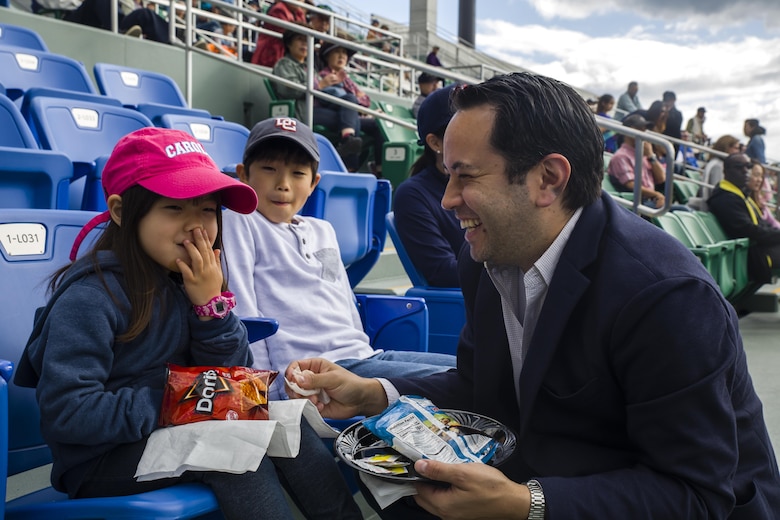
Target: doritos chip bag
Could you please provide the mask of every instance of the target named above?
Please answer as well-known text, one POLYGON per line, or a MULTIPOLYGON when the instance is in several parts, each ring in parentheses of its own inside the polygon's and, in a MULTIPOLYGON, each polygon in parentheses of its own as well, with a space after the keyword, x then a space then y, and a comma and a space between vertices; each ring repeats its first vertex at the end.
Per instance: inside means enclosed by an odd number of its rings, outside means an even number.
POLYGON ((268 388, 278 374, 276 371, 255 369, 247 367, 220 367, 208 366, 186 367, 168 364, 167 384, 164 393, 159 424, 163 426, 178 425, 209 420, 268 420, 268 388))

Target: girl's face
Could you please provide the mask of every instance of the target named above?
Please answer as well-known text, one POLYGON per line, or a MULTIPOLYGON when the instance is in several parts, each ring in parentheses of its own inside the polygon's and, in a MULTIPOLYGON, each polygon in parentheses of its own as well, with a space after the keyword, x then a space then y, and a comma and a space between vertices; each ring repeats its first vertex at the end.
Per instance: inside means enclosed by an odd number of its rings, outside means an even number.
POLYGON ((156 262, 170 271, 180 272, 175 259, 182 259, 189 267, 193 264, 183 244, 186 239, 194 242, 193 232, 197 227, 204 231, 212 247, 218 234, 218 226, 217 213, 219 209, 217 198, 213 196, 191 199, 173 199, 162 197, 155 202, 150 210, 140 221, 138 232, 139 241, 144 252, 156 262))
POLYGON ((291 57, 295 60, 302 63, 306 58, 308 51, 307 42, 305 36, 300 35, 293 38, 288 46, 288 49, 291 57))
POLYGON ((748 180, 747 186, 750 192, 759 191, 763 185, 764 173, 763 169, 760 165, 756 164, 752 166, 748 180))

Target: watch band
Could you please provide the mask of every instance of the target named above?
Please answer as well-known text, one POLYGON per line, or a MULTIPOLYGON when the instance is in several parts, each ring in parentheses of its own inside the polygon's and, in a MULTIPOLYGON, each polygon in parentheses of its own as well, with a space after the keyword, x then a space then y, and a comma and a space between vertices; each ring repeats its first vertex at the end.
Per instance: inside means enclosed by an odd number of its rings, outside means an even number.
POLYGON ((228 291, 226 291, 214 297, 206 304, 201 306, 197 305, 193 305, 193 309, 196 315, 203 317, 212 317, 222 319, 236 306, 236 300, 234 294, 228 291))
POLYGON ((531 496, 528 520, 545 520, 546 504, 543 489, 540 483, 536 480, 529 480, 524 484, 528 487, 531 496))

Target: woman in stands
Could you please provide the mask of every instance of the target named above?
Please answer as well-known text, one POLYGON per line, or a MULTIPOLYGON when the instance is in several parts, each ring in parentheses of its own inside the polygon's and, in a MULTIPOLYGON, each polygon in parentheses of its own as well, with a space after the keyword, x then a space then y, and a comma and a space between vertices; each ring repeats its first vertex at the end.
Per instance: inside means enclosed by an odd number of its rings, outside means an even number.
MULTIPOLYGON (((362 148, 362 139, 356 135, 360 130, 360 121, 357 109, 335 105, 315 104, 313 111, 314 125, 321 125, 340 136, 337 146, 337 150, 345 164, 350 171, 356 171, 359 165, 359 155, 362 148)), ((306 36, 297 32, 289 30, 283 34, 283 40, 286 50, 285 56, 277 62, 273 70, 275 75, 302 85, 306 85, 306 60, 308 53, 308 46, 306 36)), ((301 119, 304 104, 305 92, 277 83, 274 87, 279 98, 296 99, 296 118, 301 119)), ((343 97, 357 104, 357 98, 344 96, 343 97)))
POLYGON ((167 487, 184 482, 203 482, 213 490, 225 518, 240 520, 255 518, 294 519, 282 490, 282 480, 310 519, 363 518, 330 454, 305 419, 301 424, 301 452, 297 458, 282 459, 265 457, 257 470, 239 474, 214 471, 188 471, 177 477, 139 482, 133 476, 151 433, 157 429, 168 363, 193 366, 252 366, 246 329, 230 310, 236 303, 225 282, 221 265, 221 205, 242 213, 254 212, 258 203, 253 189, 223 174, 191 135, 177 130, 144 127, 120 139, 101 176, 109 209, 88 223, 77 239, 71 255, 74 260, 82 238, 99 223, 109 222, 90 252, 54 274, 51 284, 53 295, 37 320, 16 375, 37 388, 42 433, 53 454, 52 485, 74 498, 126 495, 167 487))
MULTIPOLYGON (((603 117, 612 119, 609 113, 614 108, 615 102, 615 98, 610 94, 603 94, 598 100, 596 110, 596 114, 603 117)), ((615 153, 618 147, 618 141, 617 134, 608 128, 604 127, 600 127, 604 139, 605 151, 612 153, 615 153)))
POLYGON ((442 209, 441 202, 449 176, 444 171, 442 153, 444 133, 452 116, 449 105, 449 96, 455 84, 429 94, 420 107, 417 120, 418 134, 424 147, 423 154, 412 167, 411 177, 399 185, 393 197, 396 228, 399 236, 413 264, 429 285, 436 287, 459 287, 457 272, 457 256, 465 240, 463 231, 453 212, 442 209))
MULTIPOLYGON (((317 89, 341 99, 347 100, 363 107, 370 107, 371 103, 370 97, 357 86, 349 76, 346 69, 350 58, 354 55, 356 51, 328 42, 320 47, 320 55, 326 66, 318 72, 317 89)), ((359 117, 360 123, 360 130, 365 134, 373 138, 374 156, 372 167, 372 172, 381 178, 382 164, 382 145, 384 138, 377 122, 372 116, 364 115, 359 117)), ((318 101, 319 106, 334 106, 331 104, 325 103, 318 101)))
MULTIPOLYGON (((702 181, 712 187, 717 186, 724 176, 723 171, 723 158, 713 154, 710 157, 705 166, 702 181)), ((740 149, 740 144, 738 139, 730 135, 723 135, 713 144, 712 148, 717 151, 727 155, 739 153, 740 149)), ((698 195, 706 201, 711 194, 713 188, 709 187, 701 186, 698 195)))
POLYGON ((763 136, 766 132, 765 128, 759 125, 759 119, 747 119, 744 123, 744 133, 749 139, 745 152, 750 158, 763 164, 766 163, 765 150, 765 145, 763 136))
POLYGON ((769 204, 774 199, 774 192, 765 174, 765 170, 762 164, 755 162, 752 167, 748 184, 748 194, 754 201, 761 211, 761 218, 767 222, 776 229, 780 229, 780 223, 775 217, 770 209, 769 204))

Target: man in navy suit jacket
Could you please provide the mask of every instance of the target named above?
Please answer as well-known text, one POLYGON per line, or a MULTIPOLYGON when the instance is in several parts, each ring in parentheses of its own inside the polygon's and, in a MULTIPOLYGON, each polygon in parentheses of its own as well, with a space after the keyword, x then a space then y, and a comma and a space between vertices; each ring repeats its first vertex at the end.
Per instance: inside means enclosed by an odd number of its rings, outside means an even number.
MULTIPOLYGON (((780 476, 758 398, 749 375, 735 313, 699 261, 675 239, 622 208, 600 190, 603 172, 601 135, 585 102, 569 87, 545 77, 522 73, 496 77, 452 94, 456 112, 444 137, 444 163, 451 176, 441 204, 455 212, 466 232, 470 255, 461 254, 458 269, 468 317, 459 342, 457 369, 423 379, 363 380, 324 360, 295 361, 286 372, 291 379, 295 368, 315 372, 297 378, 303 388, 325 388, 332 400, 327 405, 312 397, 326 417, 377 414, 400 394, 424 395, 443 408, 465 409, 490 416, 510 426, 517 433, 517 449, 499 469, 480 464, 447 464, 423 459, 414 465, 419 474, 450 484, 446 487, 417 484, 416 503, 434 515, 447 518, 594 519, 774 519, 780 513, 780 476)), ((382 518, 425 518, 427 514, 400 501, 381 513, 382 518)))

